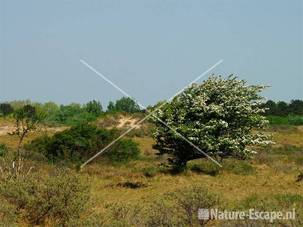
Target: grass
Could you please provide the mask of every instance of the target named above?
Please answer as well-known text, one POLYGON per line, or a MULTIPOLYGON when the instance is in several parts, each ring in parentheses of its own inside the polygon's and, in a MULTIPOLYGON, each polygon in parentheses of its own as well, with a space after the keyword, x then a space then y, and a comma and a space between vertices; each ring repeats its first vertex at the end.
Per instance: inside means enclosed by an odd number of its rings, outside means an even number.
POLYGON ((269 119, 270 124, 275 125, 303 125, 303 116, 299 115, 294 115, 282 116, 278 116, 271 115, 267 116, 268 121, 269 119))
MULTIPOLYGON (((112 204, 118 203, 133 207, 139 205, 146 208, 150 203, 156 199, 161 199, 165 193, 171 193, 191 185, 206 187, 212 192, 220 196, 220 199, 225 203, 224 207, 235 208, 251 206, 259 204, 265 198, 269 198, 265 205, 269 208, 276 207, 285 208, 286 205, 290 207, 298 201, 302 203, 303 187, 303 181, 297 181, 299 174, 303 172, 303 131, 302 127, 292 126, 273 126, 266 132, 273 135, 274 145, 263 149, 257 154, 255 158, 249 161, 229 160, 224 161, 223 168, 219 168, 210 162, 203 160, 196 160, 189 163, 189 171, 176 175, 172 175, 167 172, 161 170, 160 164, 162 159, 155 155, 155 151, 152 147, 154 142, 152 138, 148 137, 135 137, 134 140, 139 144, 141 152, 141 158, 130 162, 118 165, 114 165, 104 160, 97 163, 93 162, 82 170, 81 175, 87 177, 92 184, 91 195, 94 201, 93 206, 93 211, 102 217, 110 213, 112 204)), ((0 135, 0 143, 6 144, 10 149, 14 149, 18 140, 16 137, 7 135, 0 135)), ((55 167, 53 165, 42 162, 34 162, 35 170, 42 174, 46 174, 49 170, 55 167)), ((27 141, 41 136, 43 132, 31 133, 27 141)), ((299 213, 303 213, 303 208, 299 206, 299 213)), ((220 226, 220 223, 214 222, 210 224, 220 226)), ((1 120, 0 124, 4 124, 1 120)))

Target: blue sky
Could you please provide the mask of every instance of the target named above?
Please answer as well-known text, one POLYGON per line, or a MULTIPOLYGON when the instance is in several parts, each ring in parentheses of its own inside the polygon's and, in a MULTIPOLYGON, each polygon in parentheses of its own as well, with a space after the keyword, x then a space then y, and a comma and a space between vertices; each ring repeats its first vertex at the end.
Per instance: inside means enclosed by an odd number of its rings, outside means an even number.
POLYGON ((105 106, 108 101, 121 97, 120 93, 80 63, 80 58, 85 60, 142 103, 146 105, 168 98, 220 59, 224 59, 223 63, 211 72, 227 76, 232 73, 252 84, 264 84, 272 86, 263 93, 267 98, 278 100, 303 99, 303 1, 299 0, 288 1, 284 0, 249 0, 148 0, 129 1, 57 0, 48 1, 34 0, 0 0, 0 97, 0 101, 27 99, 40 102, 53 101, 60 103, 82 102, 98 98, 105 106))

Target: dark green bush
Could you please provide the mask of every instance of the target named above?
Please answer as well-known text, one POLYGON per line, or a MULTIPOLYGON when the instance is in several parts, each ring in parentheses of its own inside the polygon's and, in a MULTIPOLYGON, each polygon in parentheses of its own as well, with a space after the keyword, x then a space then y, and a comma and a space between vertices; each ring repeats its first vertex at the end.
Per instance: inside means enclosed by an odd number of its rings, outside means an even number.
POLYGON ((106 155, 111 161, 116 162, 126 162, 132 159, 134 159, 138 158, 140 152, 138 146, 138 144, 134 142, 130 139, 122 139, 118 141, 117 141, 109 151, 106 155))
MULTIPOLYGON (((35 151, 41 153, 51 161, 68 160, 76 162, 81 162, 85 161, 111 142, 118 136, 115 130, 111 130, 101 129, 89 124, 82 124, 60 132, 56 133, 53 137, 45 136, 39 138, 24 146, 28 150, 35 151)), ((112 146, 105 154, 111 160, 116 162, 123 161, 127 161, 138 156, 139 152, 138 145, 129 139, 121 139, 112 146)))

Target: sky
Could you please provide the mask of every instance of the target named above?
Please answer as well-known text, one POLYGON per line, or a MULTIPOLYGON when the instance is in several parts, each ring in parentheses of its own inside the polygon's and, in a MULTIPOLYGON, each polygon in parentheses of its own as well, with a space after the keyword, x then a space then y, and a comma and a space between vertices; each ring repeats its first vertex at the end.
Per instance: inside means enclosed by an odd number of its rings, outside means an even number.
POLYGON ((124 95, 82 64, 80 60, 84 60, 122 89, 144 105, 150 105, 169 98, 221 59, 225 61, 201 79, 200 83, 212 73, 227 76, 231 74, 237 75, 241 79, 247 80, 249 84, 262 84, 270 86, 262 95, 268 99, 288 101, 292 99, 303 99, 303 0, 297 0, 186 0, 110 0, 106 1, 100 0, 0 0, 0 101, 24 100, 29 99, 39 102, 53 101, 63 104, 74 102, 84 103, 93 99, 99 100, 105 105, 111 100, 116 100, 124 95))

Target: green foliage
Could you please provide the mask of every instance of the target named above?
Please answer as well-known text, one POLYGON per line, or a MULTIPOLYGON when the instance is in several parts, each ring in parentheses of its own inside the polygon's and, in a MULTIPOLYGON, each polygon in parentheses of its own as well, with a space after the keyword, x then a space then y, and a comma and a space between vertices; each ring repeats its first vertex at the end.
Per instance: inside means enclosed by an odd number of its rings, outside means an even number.
MULTIPOLYGON (((213 76, 200 85, 194 84, 172 100, 171 102, 164 105, 162 109, 156 112, 157 117, 167 124, 176 131, 185 137, 207 154, 216 158, 234 157, 244 159, 255 153, 248 148, 249 145, 264 145, 268 143, 267 138, 263 133, 253 133, 253 128, 262 128, 267 124, 267 120, 261 115, 265 112, 262 106, 262 97, 258 94, 263 90, 264 86, 248 86, 245 81, 239 80, 235 77, 231 76, 226 79, 213 76)), ((182 169, 186 165, 187 161, 200 158, 206 158, 204 155, 159 121, 155 121, 156 129, 154 135, 156 142, 155 149, 159 150, 159 154, 169 154, 171 164, 182 169)))
POLYGON ((132 159, 134 159, 138 158, 140 152, 138 146, 138 144, 134 142, 130 139, 123 139, 116 142, 107 154, 107 156, 111 161, 116 162, 126 162, 132 159))
MULTIPOLYGON (((52 223, 52 225, 66 226, 71 221, 79 219, 81 214, 86 210, 89 199, 89 189, 88 182, 84 180, 77 175, 70 171, 64 171, 60 170, 47 177, 41 177, 38 175, 28 175, 24 178, 16 178, 2 179, 0 187, 0 195, 3 201, 9 205, 11 210, 16 214, 19 219, 21 218, 26 220, 29 225, 44 225, 52 223)), ((10 213, 5 213, 0 208, 0 216, 2 212, 4 216, 10 215, 10 213)))
POLYGON ((278 125, 285 125, 289 124, 288 119, 287 117, 270 115, 268 116, 266 116, 268 120, 271 123, 269 124, 278 125))
POLYGON ((128 97, 122 97, 121 99, 117 100, 115 104, 113 102, 109 102, 107 109, 110 112, 122 112, 131 113, 140 112, 140 108, 136 102, 132 99, 128 97))
POLYGON ((102 113, 102 106, 100 102, 95 100, 88 102, 85 106, 85 108, 87 112, 92 114, 97 117, 101 115, 102 113))
MULTIPOLYGON (((111 130, 101 129, 89 124, 82 124, 80 125, 71 127, 71 128, 61 132, 56 133, 53 137, 45 136, 35 139, 24 147, 28 150, 43 153, 48 159, 54 162, 61 160, 68 160, 78 162, 83 162, 99 151, 117 137, 116 130, 111 130)), ((139 153, 138 145, 129 139, 121 139, 110 148, 105 154, 111 160, 115 162, 124 162, 137 157, 139 153)))
POLYGON ((62 105, 58 106, 54 103, 49 102, 42 105, 36 104, 38 106, 45 112, 46 112, 47 117, 46 118, 46 123, 51 124, 64 124, 73 126, 79 124, 89 122, 96 120, 96 118, 102 114, 102 106, 100 102, 93 100, 84 105, 82 105, 74 103, 67 105, 62 105))
POLYGON ((17 135, 19 138, 18 146, 17 148, 18 153, 17 155, 19 159, 20 157, 20 148, 22 143, 24 139, 30 132, 35 130, 37 128, 38 124, 42 122, 45 118, 45 114, 41 112, 36 110, 36 108, 30 105, 26 105, 19 109, 18 109, 14 112, 15 126, 16 130, 10 134, 13 135, 17 135))
POLYGON ((64 131, 56 133, 53 137, 49 137, 45 136, 32 141, 32 142, 25 147, 26 149, 44 153, 44 154, 48 159, 53 161, 57 161, 61 159, 65 160, 78 161, 83 161, 94 154, 100 149, 109 143, 114 136, 115 135, 114 131, 110 131, 103 129, 99 129, 96 127, 89 124, 80 124, 64 131))
POLYGON ((291 125, 303 125, 303 116, 301 115, 302 116, 296 115, 289 115, 288 118, 288 123, 291 125))
POLYGON ((110 112, 114 112, 115 110, 115 106, 114 102, 110 101, 107 107, 107 111, 110 112))
POLYGON ((265 113, 267 114, 265 115, 285 116, 290 115, 303 115, 303 100, 291 100, 290 104, 283 101, 275 102, 271 100, 268 100, 264 105, 265 108, 267 109, 265 113))
POLYGON ((270 115, 266 116, 270 123, 270 124, 275 125, 303 125, 303 116, 297 115, 293 115, 291 114, 287 116, 278 116, 270 115))
POLYGON ((14 110, 12 106, 8 103, 1 103, 0 106, 0 117, 1 115, 5 117, 10 114, 13 113, 14 110))
POLYGON ((8 150, 7 146, 4 144, 0 144, 0 157, 2 157, 6 155, 8 150))
POLYGON ((29 101, 15 101, 10 103, 13 108, 17 109, 21 109, 25 106, 29 105, 35 107, 36 111, 45 114, 44 122, 49 125, 64 124, 73 126, 82 123, 94 121, 96 118, 102 114, 102 106, 100 102, 95 100, 93 100, 83 105, 74 103, 67 105, 60 105, 60 106, 53 102, 41 103, 33 103, 29 101))

